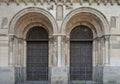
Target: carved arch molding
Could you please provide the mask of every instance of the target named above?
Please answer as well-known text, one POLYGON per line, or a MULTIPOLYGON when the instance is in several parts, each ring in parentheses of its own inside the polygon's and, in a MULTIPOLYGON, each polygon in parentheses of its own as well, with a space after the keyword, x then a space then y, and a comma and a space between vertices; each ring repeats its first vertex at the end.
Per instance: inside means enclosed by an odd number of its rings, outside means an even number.
POLYGON ((56 39, 54 35, 55 34, 57 34, 58 28, 57 24, 53 16, 47 11, 43 9, 39 8, 27 8, 25 9, 24 9, 17 13, 12 19, 9 26, 9 56, 10 60, 9 58, 9 65, 14 65, 15 69, 16 77, 19 81, 15 81, 18 82, 25 81, 26 79, 26 74, 23 73, 26 73, 26 60, 27 52, 26 54, 27 50, 26 52, 27 46, 26 48, 27 43, 26 40, 26 36, 29 30, 34 27, 37 26, 39 26, 45 28, 45 29, 48 33, 49 37, 49 52, 48 50, 49 56, 48 55, 49 59, 48 67, 56 66, 57 65, 56 62, 52 61, 55 59, 58 59, 53 56, 57 54, 50 53, 52 52, 57 53, 57 48, 55 52, 53 48, 54 47, 56 47, 56 39), (21 73, 21 76, 18 74, 21 73), (18 78, 23 78, 21 79, 18 78))
MULTIPOLYGON (((45 10, 38 8, 28 8, 21 11, 14 16, 10 23, 9 27, 10 45, 10 49, 9 53, 10 55, 10 59, 9 63, 12 64, 16 65, 16 67, 25 67, 23 68, 19 68, 18 73, 23 71, 23 74, 20 76, 24 75, 23 79, 21 79, 21 81, 25 80, 25 70, 21 70, 24 69, 26 66, 26 60, 25 62, 26 56, 26 40, 25 42, 27 31, 28 33, 29 29, 35 26, 41 26, 47 30, 49 35, 50 40, 49 45, 50 50, 49 51, 49 66, 57 66, 57 62, 56 61, 58 60, 57 55, 58 50, 57 49, 61 49, 61 52, 58 52, 63 54, 61 54, 62 59, 61 62, 66 63, 62 65, 64 66, 68 66, 69 68, 69 61, 70 55, 69 51, 70 47, 69 38, 71 30, 75 27, 79 25, 85 25, 92 29, 94 39, 93 40, 93 60, 96 60, 93 62, 93 66, 100 65, 105 64, 103 63, 108 63, 108 51, 109 53, 108 45, 108 41, 110 40, 106 40, 106 34, 109 34, 109 25, 107 20, 103 14, 97 10, 92 8, 83 7, 74 10, 69 13, 64 19, 61 26, 60 30, 62 31, 58 32, 58 26, 57 22, 51 14, 45 10), (61 41, 63 43, 59 44, 62 46, 56 46, 58 45, 57 43, 58 41, 57 36, 52 36, 58 34, 59 36, 59 32, 63 37, 61 41), (53 49, 53 47, 56 48, 56 49, 53 49), (50 52, 54 52, 55 53, 50 53, 50 52), (59 47, 61 48, 58 48, 59 47)), ((22 78, 21 77, 17 77, 19 78, 22 78)), ((101 74, 100 72, 99 74, 101 74)), ((17 75, 19 76, 19 74, 17 75)))

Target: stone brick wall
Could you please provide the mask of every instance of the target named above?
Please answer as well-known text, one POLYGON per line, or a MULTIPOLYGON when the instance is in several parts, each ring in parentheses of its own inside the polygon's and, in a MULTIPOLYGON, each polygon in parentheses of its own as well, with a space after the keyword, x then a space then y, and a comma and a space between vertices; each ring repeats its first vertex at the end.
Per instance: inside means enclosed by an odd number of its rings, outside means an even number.
MULTIPOLYGON (((0 75, 0 84, 14 84, 15 80, 15 68, 12 67, 26 67, 26 63, 22 61, 21 64, 15 64, 16 60, 23 59, 25 55, 26 57, 25 49, 26 47, 25 38, 22 38, 22 41, 18 39, 21 39, 22 35, 22 30, 16 33, 17 32, 10 33, 8 32, 13 31, 9 29, 11 29, 15 30, 17 28, 10 28, 10 26, 13 20, 17 22, 16 20, 16 16, 23 11, 27 13, 30 12, 28 11, 33 12, 30 10, 25 10, 33 8, 34 9, 33 11, 44 10, 44 11, 46 15, 41 15, 40 18, 42 17, 42 19, 45 18, 49 17, 49 19, 43 19, 48 22, 48 25, 52 26, 54 31, 53 32, 51 27, 50 31, 51 29, 50 36, 50 57, 50 69, 53 71, 50 71, 50 78, 51 78, 52 75, 54 79, 54 76, 58 77, 56 80, 52 79, 50 79, 50 81, 59 84, 59 80, 59 75, 54 74, 54 68, 59 69, 66 70, 68 71, 62 72, 61 71, 62 76, 60 76, 60 77, 61 79, 68 78, 68 79, 63 80, 62 84, 66 84, 69 80, 69 71, 68 69, 70 65, 69 64, 69 36, 68 32, 70 32, 71 31, 63 28, 73 29, 72 28, 70 28, 71 27, 82 24, 89 25, 86 23, 82 23, 80 22, 79 18, 81 18, 83 14, 78 14, 79 17, 75 17, 79 19, 78 20, 77 19, 69 21, 72 17, 73 19, 74 14, 77 16, 76 12, 81 13, 83 10, 83 12, 87 12, 88 16, 87 15, 86 21, 88 21, 89 17, 94 17, 94 20, 98 21, 101 26, 95 26, 99 24, 93 21, 93 26, 96 27, 97 32, 101 32, 99 30, 102 26, 102 28, 104 32, 103 34, 96 35, 94 40, 95 40, 94 53, 93 51, 94 56, 92 57, 101 56, 102 56, 103 60, 100 60, 100 63, 97 62, 98 58, 94 58, 94 67, 102 66, 102 70, 98 71, 98 69, 93 72, 100 74, 98 73, 102 71, 103 75, 103 80, 99 79, 104 83, 102 84, 119 84, 120 82, 119 80, 120 76, 120 31, 120 6, 116 4, 115 3, 112 7, 110 4, 106 5, 102 4, 98 5, 94 3, 91 5, 87 4, 89 3, 83 3, 85 4, 81 5, 78 3, 73 3, 73 5, 69 4, 58 3, 58 4, 53 3, 49 4, 45 3, 42 5, 39 3, 35 5, 32 3, 27 4, 21 3, 17 6, 16 3, 12 3, 9 5, 4 4, 6 3, 1 3, 0 8, 0 73, 3 75, 0 75), (23 50, 21 55, 21 58, 18 58, 19 55, 15 51, 19 50, 19 49, 23 50), (52 57, 53 56, 53 52, 57 53, 55 54, 56 58, 52 57), (52 50, 54 46, 55 48, 56 46, 56 51, 52 50), (75 21, 79 21, 78 23, 74 24, 72 23, 77 22, 75 21), (80 9, 81 12, 75 10, 80 9), (16 35, 20 36, 20 34, 21 34, 20 38, 16 36, 16 35), (4 67, 7 72, 4 72, 4 67), (108 21, 108 26, 103 24, 107 24, 108 21), (94 15, 96 16, 92 16, 92 14, 94 15), (99 42, 99 44, 97 43, 95 42, 99 42), (66 24, 69 23, 70 25, 66 24), (98 51, 96 50, 95 49, 98 49, 98 51), (93 12, 96 11, 95 13, 93 12), (100 53, 95 53, 98 52, 100 53)), ((100 80, 96 79, 97 76, 94 76, 94 81, 100 80)), ((26 76, 24 75, 23 79, 26 76)), ((21 69, 19 71, 23 69, 19 68, 21 69)))

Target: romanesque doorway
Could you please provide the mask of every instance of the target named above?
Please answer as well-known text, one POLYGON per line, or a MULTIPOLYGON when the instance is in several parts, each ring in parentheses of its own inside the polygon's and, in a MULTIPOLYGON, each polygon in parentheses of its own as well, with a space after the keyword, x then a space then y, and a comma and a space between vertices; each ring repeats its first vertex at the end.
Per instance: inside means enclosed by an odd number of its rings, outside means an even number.
POLYGON ((27 35, 27 81, 48 81, 48 35, 47 31, 43 28, 38 26, 36 26, 31 29, 29 31, 27 35))
POLYGON ((92 79, 92 72, 93 70, 92 65, 93 67, 92 63, 93 65, 92 60, 92 46, 93 34, 90 28, 86 26, 82 25, 80 25, 76 27, 71 31, 70 36, 70 81, 91 81, 92 79))

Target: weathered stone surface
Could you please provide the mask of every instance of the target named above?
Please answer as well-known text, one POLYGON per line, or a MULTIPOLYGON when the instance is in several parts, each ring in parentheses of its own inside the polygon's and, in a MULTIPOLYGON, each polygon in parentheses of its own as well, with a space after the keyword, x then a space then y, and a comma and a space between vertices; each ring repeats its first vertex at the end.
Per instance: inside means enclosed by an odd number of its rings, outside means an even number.
POLYGON ((103 76, 103 80, 104 84, 119 84, 120 82, 119 77, 120 79, 120 66, 106 66, 104 67, 103 76))
POLYGON ((51 80, 51 84, 67 84, 68 82, 68 71, 66 67, 54 67, 53 69, 52 67, 51 80))
MULTIPOLYGON (((49 69, 49 83, 54 84, 68 84, 69 75, 70 59, 70 33, 73 28, 80 25, 85 25, 91 28, 91 29, 93 33, 93 53, 92 51, 93 57, 93 66, 97 66, 93 72, 93 79, 95 79, 95 81, 103 81, 104 84, 120 84, 120 50, 120 8, 119 3, 120 5, 120 0, 116 0, 115 2, 111 2, 112 0, 78 0, 8 0, 10 1, 6 0, 3 1, 5 2, 0 2, 0 68, 0 84, 14 84, 15 81, 13 76, 21 75, 23 80, 26 80, 26 70, 22 71, 18 70, 17 74, 18 75, 14 74, 14 69, 8 66, 11 65, 9 64, 16 66, 22 66, 26 68, 26 61, 27 55, 26 39, 27 31, 33 27, 36 26, 41 26, 45 28, 48 32, 50 37, 55 35, 56 40, 50 41, 49 42, 49 60, 49 64, 48 64, 51 69, 51 72, 49 69), (101 65, 104 66, 104 70, 97 65, 101 65), (61 39, 62 35, 66 37, 66 39, 61 39), (102 42, 101 39, 96 40, 95 38, 102 38, 103 40, 102 42), (23 40, 23 42, 19 42, 18 38, 23 40), (57 5, 61 5, 60 6, 57 11, 57 5), (110 66, 105 66, 106 62, 110 66), (12 3, 11 3, 11 1, 15 1, 17 1, 12 3), (112 37, 114 39, 109 39, 112 37), (113 20, 111 17, 113 17, 114 16, 113 20), (108 1, 110 2, 105 2, 108 1)), ((28 82, 24 82, 28 84, 33 84, 33 82, 28 82)), ((87 83, 90 84, 90 82, 87 83)), ((40 82, 35 82, 38 83, 40 82)))
POLYGON ((14 84, 15 82, 14 72, 14 68, 12 67, 0 67, 0 84, 14 84))

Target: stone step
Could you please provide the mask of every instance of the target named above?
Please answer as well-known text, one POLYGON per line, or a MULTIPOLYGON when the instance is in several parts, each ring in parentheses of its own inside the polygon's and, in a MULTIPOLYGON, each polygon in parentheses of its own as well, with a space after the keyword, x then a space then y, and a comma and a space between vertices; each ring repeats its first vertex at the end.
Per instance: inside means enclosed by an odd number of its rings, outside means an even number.
POLYGON ((28 81, 26 82, 19 82, 16 84, 51 84, 47 81, 28 81))
POLYGON ((68 84, 101 84, 103 83, 92 81, 72 81, 68 84))

